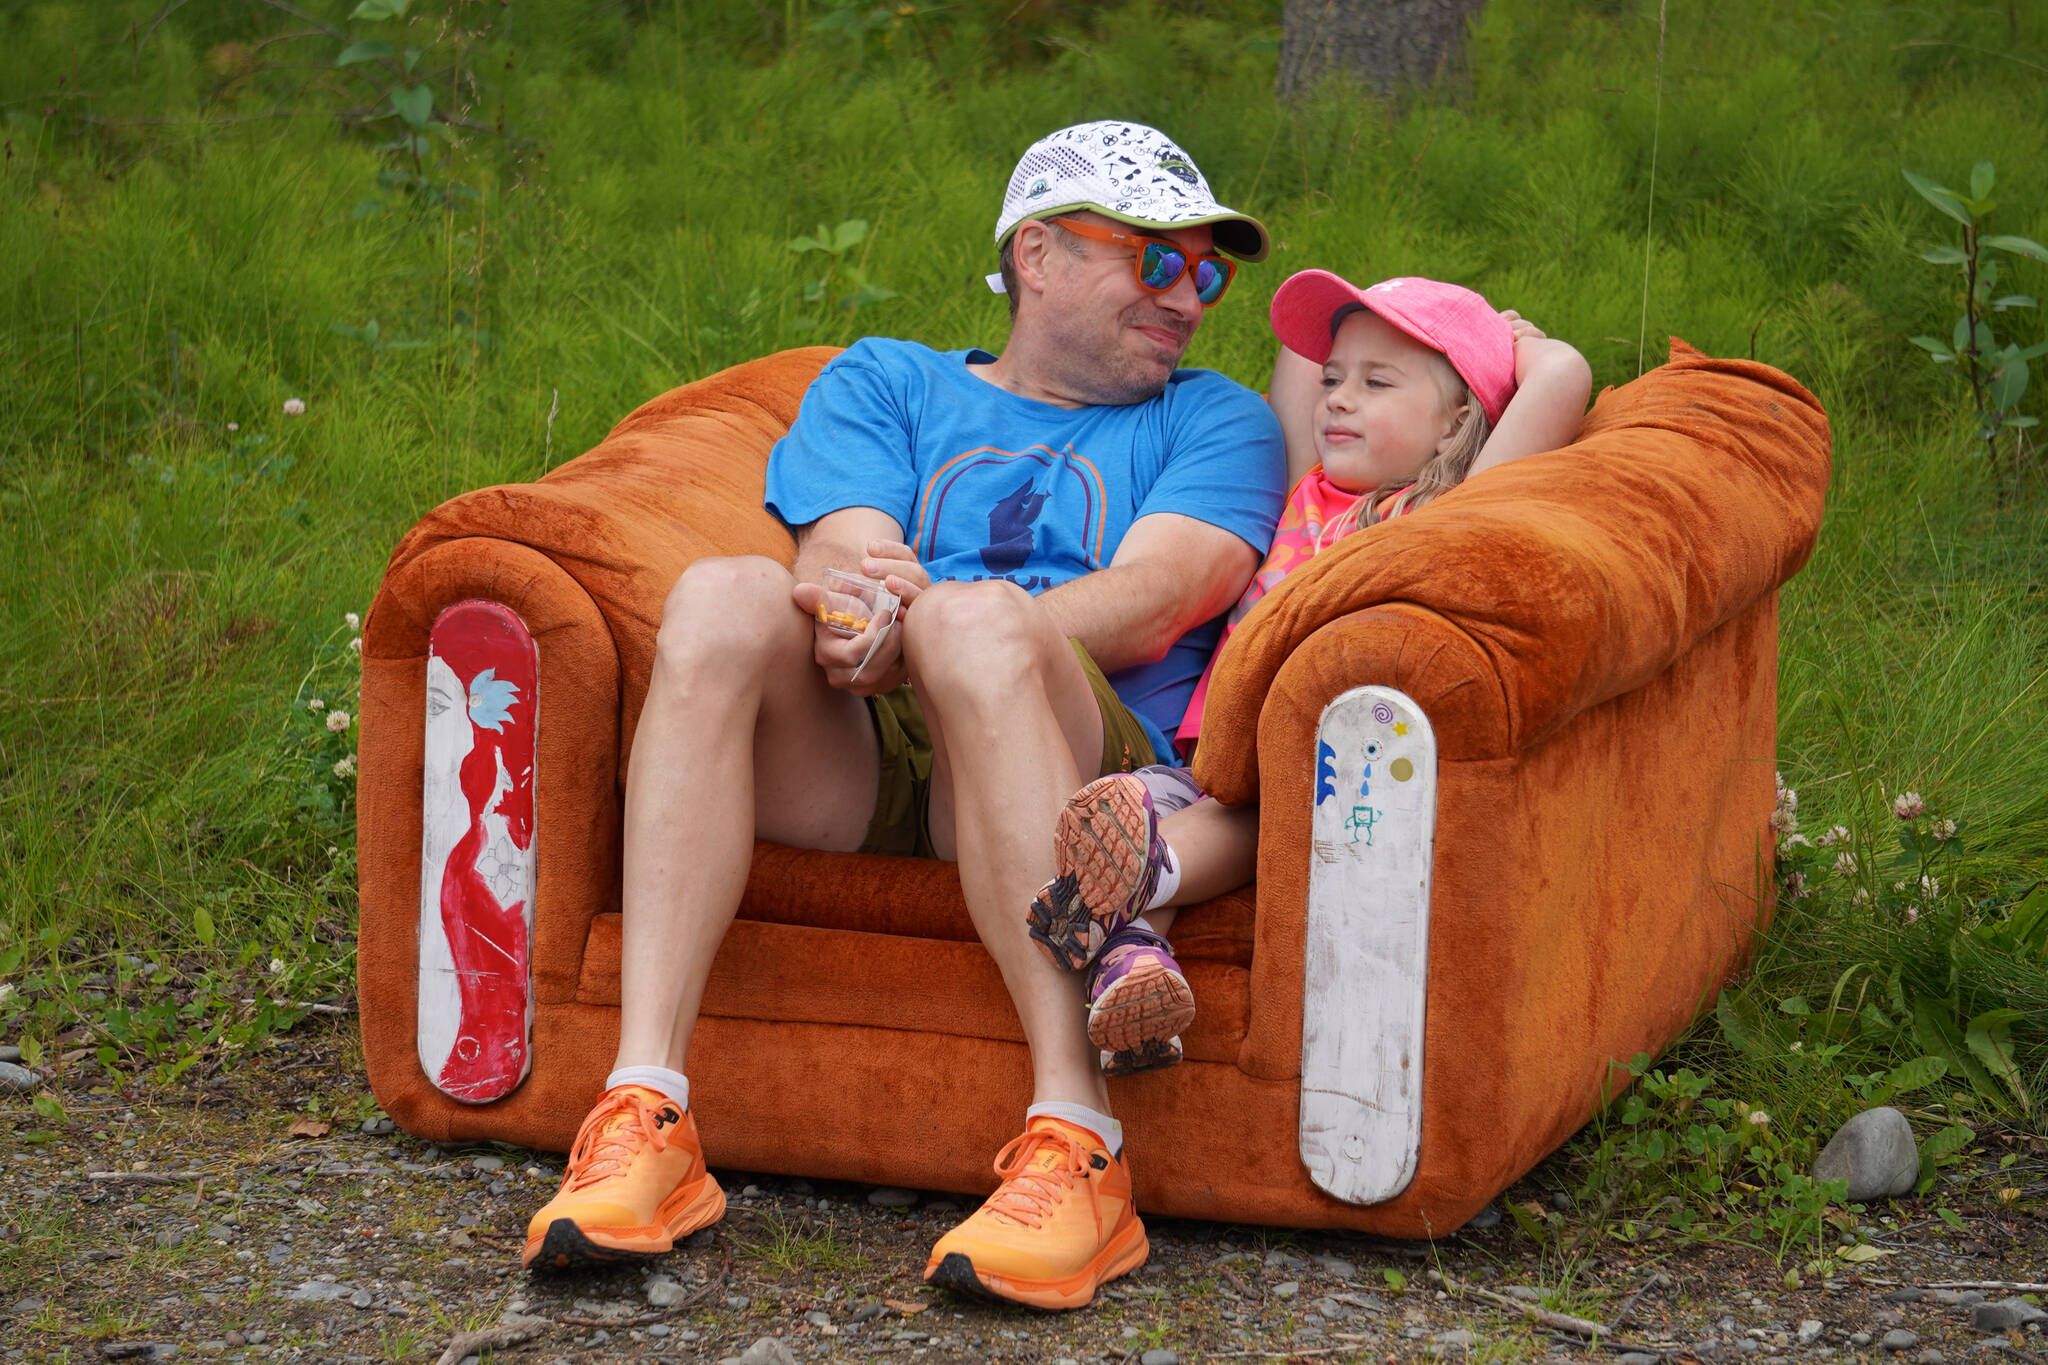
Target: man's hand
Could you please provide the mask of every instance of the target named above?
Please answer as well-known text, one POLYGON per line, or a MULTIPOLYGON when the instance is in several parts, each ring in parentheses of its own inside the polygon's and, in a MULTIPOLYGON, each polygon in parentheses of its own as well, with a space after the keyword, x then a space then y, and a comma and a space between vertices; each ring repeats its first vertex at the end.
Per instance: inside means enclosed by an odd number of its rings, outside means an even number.
MULTIPOLYGON (((880 582, 901 601, 894 620, 877 644, 876 635, 886 617, 872 623, 857 637, 843 637, 820 622, 814 624, 814 658, 832 686, 866 698, 879 695, 902 685, 908 673, 902 658, 902 635, 911 602, 930 584, 929 575, 906 544, 887 540, 868 541, 867 553, 860 562, 861 573, 880 582)), ((796 607, 814 618, 825 591, 817 584, 799 583, 792 589, 796 607)))

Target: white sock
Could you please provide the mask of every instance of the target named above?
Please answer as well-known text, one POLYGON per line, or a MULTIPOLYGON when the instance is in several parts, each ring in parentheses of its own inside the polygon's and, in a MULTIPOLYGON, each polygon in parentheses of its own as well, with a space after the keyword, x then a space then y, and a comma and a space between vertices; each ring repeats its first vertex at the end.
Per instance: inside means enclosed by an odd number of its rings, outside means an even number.
POLYGON ((605 1086, 607 1090, 623 1085, 636 1085, 657 1091, 672 1100, 687 1112, 689 1105, 689 1083, 686 1075, 668 1068, 655 1066, 631 1066, 615 1070, 607 1077, 605 1086))
POLYGON ((1169 844, 1166 853, 1165 865, 1161 868, 1152 896, 1143 910, 1148 911, 1162 907, 1177 891, 1181 882, 1181 867, 1177 856, 1169 844))
POLYGON ((1112 1157, 1120 1157, 1123 1144, 1121 1123, 1109 1115, 1078 1104, 1058 1102, 1032 1104, 1026 1111, 1027 1121, 1039 1117, 1053 1117, 1083 1128, 1097 1136, 1104 1144, 1112 1157))

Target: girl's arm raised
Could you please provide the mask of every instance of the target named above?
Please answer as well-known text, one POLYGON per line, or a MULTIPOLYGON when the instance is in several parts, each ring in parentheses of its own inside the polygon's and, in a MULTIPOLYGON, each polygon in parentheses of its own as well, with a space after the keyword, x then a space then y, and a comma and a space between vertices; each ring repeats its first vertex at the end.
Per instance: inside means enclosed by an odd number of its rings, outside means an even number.
POLYGON ((1285 444, 1288 488, 1292 489, 1317 461, 1314 439, 1314 414, 1322 389, 1322 365, 1282 346, 1277 355, 1267 400, 1282 428, 1285 444))
MULTIPOLYGON (((1503 311, 1515 330, 1516 392, 1473 464, 1468 477, 1518 458, 1563 447, 1578 439, 1592 385, 1590 367, 1581 354, 1568 343, 1550 338, 1511 311, 1503 311)), ((1292 439, 1289 443, 1291 465, 1292 439)))

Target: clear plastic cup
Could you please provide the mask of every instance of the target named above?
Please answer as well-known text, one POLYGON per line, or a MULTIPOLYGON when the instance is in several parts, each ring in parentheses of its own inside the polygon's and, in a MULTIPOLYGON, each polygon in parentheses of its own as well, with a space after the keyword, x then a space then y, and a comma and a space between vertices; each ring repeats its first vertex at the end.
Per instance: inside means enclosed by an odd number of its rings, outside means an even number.
POLYGON ((882 583, 862 576, 828 568, 824 572, 823 591, 816 612, 818 622, 835 633, 850 638, 861 636, 873 626, 886 629, 894 620, 899 600, 882 583))

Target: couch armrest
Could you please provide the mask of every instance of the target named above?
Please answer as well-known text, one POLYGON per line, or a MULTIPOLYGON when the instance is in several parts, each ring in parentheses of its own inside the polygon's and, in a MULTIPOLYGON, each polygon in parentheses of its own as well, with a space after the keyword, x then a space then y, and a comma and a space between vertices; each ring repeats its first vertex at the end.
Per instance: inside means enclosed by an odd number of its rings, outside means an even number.
MULTIPOLYGON (((1483 648, 1447 618, 1411 604, 1391 604, 1347 615, 1313 633, 1279 670, 1259 724, 1261 823, 1250 1013, 1240 1066, 1261 1079, 1301 1076, 1304 1020, 1316 994, 1308 979, 1318 719, 1335 697, 1373 683, 1403 692, 1428 716, 1438 751, 1434 853, 1427 915, 1425 1044, 1413 1060, 1421 1102, 1420 1142, 1412 1182, 1381 1207, 1422 1236, 1446 1233, 1568 1137, 1600 1104, 1610 1061, 1660 1050, 1711 1003, 1767 915, 1776 718, 1776 594, 1769 591, 1642 686, 1598 704, 1505 755, 1490 754, 1482 737, 1508 724, 1500 687, 1481 687, 1483 648)), ((1397 1075, 1404 1059, 1389 1055, 1370 1065, 1397 1075)), ((1343 1047, 1377 1048, 1382 1038, 1345 1039, 1343 1047)))
MULTIPOLYGON (((565 571, 608 623, 618 650, 627 718, 636 717, 644 694, 663 602, 684 567, 701 556, 759 554, 789 563, 794 542, 762 503, 769 447, 789 428, 812 378, 837 351, 816 347, 787 351, 730 368, 652 399, 618 423, 598 446, 531 483, 488 487, 459 495, 428 512, 396 546, 386 571, 387 582, 435 547, 464 539, 525 545, 565 571)), ((422 656, 433 613, 399 612, 381 596, 365 631, 366 657, 422 656)))
MULTIPOLYGON (((1230 804, 1260 799, 1260 716, 1277 677, 1304 643, 1334 620, 1400 605, 1441 623, 1408 645, 1429 655, 1404 659, 1403 670, 1431 670, 1436 691, 1468 712, 1469 724, 1438 726, 1447 760, 1508 757, 1548 736, 1590 707, 1635 690, 1668 668, 1699 640, 1770 594, 1804 564, 1815 544, 1829 472, 1829 433, 1817 401, 1787 375, 1755 362, 1709 359, 1674 340, 1672 362, 1600 397, 1578 444, 1488 471, 1417 513, 1349 538, 1285 580, 1249 615, 1224 649, 1211 687, 1195 771, 1204 788, 1230 804)), ((1429 697, 1410 692, 1436 717, 1429 697)))
POLYGON ((359 778, 359 988, 372 1084, 387 1109, 412 1131, 430 1131, 445 1106, 413 1055, 421 911, 425 684, 430 635, 444 610, 466 599, 485 599, 511 610, 537 647, 534 858, 538 872, 532 919, 530 1001, 565 1009, 577 999, 584 950, 594 916, 617 909, 621 772, 652 667, 655 640, 667 592, 690 561, 711 554, 760 554, 788 562, 794 547, 786 530, 761 506, 767 454, 794 417, 809 382, 834 352, 812 347, 751 362, 663 394, 627 417, 595 449, 532 483, 485 488, 450 500, 424 516, 395 549, 365 624, 359 778))

